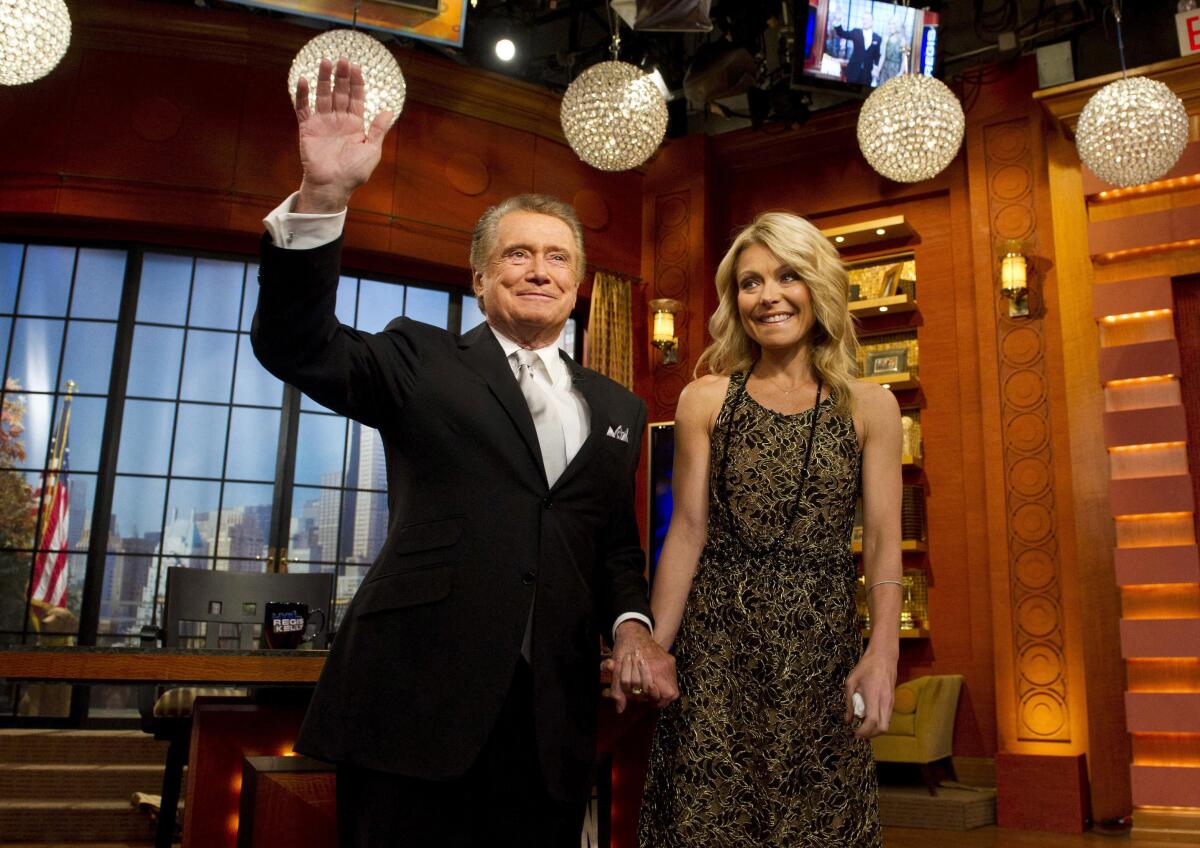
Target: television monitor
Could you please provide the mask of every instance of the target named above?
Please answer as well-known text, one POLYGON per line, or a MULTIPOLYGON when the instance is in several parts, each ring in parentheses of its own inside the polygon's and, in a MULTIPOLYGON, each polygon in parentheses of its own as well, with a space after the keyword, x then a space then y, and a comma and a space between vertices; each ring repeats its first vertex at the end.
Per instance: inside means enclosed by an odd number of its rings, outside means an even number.
POLYGON ((938 13, 878 0, 796 0, 792 7, 795 18, 796 48, 793 52, 792 85, 796 88, 834 88, 865 95, 893 77, 911 70, 933 77, 938 55, 938 13), (903 48, 906 44, 909 49, 907 66, 903 48))
POLYGON ((649 512, 647 549, 649 560, 649 580, 652 584, 659 558, 669 525, 673 506, 672 483, 672 472, 674 453, 674 422, 660 422, 649 425, 649 491, 648 504, 649 512))

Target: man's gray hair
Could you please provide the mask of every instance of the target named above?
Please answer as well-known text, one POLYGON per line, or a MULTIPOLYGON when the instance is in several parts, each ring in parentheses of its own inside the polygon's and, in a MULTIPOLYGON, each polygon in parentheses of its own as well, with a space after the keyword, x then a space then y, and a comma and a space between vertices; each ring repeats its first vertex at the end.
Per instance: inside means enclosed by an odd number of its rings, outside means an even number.
POLYGON ((498 223, 505 215, 515 212, 529 212, 547 215, 557 218, 567 224, 575 238, 574 262, 577 282, 581 280, 586 269, 583 229, 575 210, 571 205, 549 195, 531 193, 513 196, 486 210, 476 223, 472 238, 470 253, 471 268, 475 272, 484 272, 496 246, 498 223))

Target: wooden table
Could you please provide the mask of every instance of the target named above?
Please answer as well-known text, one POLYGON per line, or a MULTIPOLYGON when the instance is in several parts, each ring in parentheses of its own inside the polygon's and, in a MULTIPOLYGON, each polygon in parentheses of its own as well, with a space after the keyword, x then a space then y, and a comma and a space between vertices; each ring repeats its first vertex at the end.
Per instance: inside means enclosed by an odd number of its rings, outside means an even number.
POLYGON ((286 650, 222 651, 160 648, 156 649, 100 647, 39 647, 10 648, 0 650, 0 678, 28 682, 48 682, 86 684, 133 684, 146 682, 215 685, 311 685, 315 683, 328 655, 325 650, 286 650))

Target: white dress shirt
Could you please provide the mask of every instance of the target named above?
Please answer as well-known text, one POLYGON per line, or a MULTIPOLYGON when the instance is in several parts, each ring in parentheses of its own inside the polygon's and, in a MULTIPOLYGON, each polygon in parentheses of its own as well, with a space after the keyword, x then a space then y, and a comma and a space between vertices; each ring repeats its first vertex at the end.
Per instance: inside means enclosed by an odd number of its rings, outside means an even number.
MULTIPOLYGON (((563 425, 566 457, 568 466, 590 434, 590 413, 585 399, 574 386, 569 369, 562 361, 557 343, 534 351, 545 368, 533 368, 535 382, 546 391, 559 414, 563 425)), ((292 211, 298 192, 291 195, 265 217, 263 222, 275 245, 287 249, 311 249, 325 245, 339 237, 344 229, 346 210, 336 213, 297 213, 292 211)), ((493 326, 489 325, 509 363, 516 380, 519 365, 513 355, 521 346, 508 338, 493 326)), ((614 640, 617 627, 626 620, 635 619, 652 629, 650 621, 641 613, 627 612, 619 615, 613 626, 614 640)))

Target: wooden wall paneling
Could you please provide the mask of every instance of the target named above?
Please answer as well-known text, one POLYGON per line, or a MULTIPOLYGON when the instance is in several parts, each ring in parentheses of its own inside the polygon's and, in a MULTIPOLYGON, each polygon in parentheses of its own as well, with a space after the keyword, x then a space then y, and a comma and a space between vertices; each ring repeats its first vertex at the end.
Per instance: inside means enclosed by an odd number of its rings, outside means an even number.
POLYGON ((1082 608, 1089 612, 1078 621, 1083 633, 1082 649, 1086 672, 1090 784, 1093 816, 1100 821, 1126 816, 1130 810, 1129 739, 1123 731, 1125 674, 1120 652, 1120 597, 1112 554, 1116 541, 1108 507, 1105 400, 1097 362, 1099 341, 1092 299, 1093 277, 1086 244, 1087 211, 1081 190, 1081 177, 1075 147, 1053 126, 1046 133, 1047 168, 1052 216, 1058 315, 1062 342, 1063 383, 1068 401, 1064 409, 1068 422, 1073 520, 1079 541, 1075 551, 1082 608))

